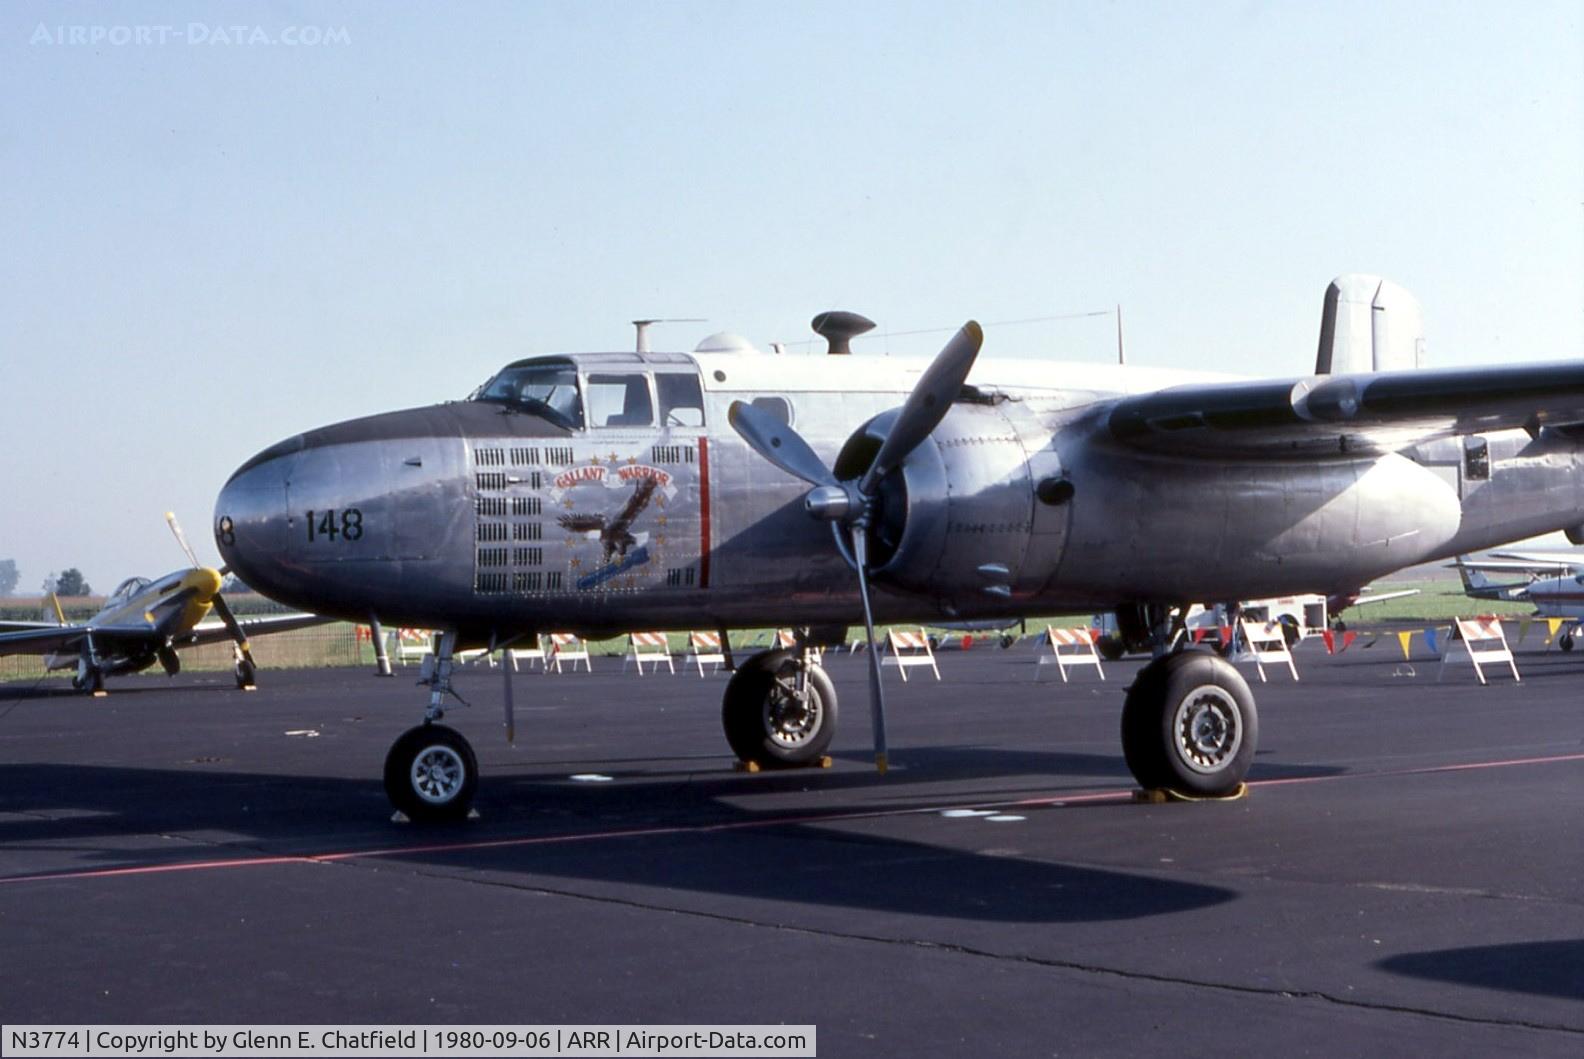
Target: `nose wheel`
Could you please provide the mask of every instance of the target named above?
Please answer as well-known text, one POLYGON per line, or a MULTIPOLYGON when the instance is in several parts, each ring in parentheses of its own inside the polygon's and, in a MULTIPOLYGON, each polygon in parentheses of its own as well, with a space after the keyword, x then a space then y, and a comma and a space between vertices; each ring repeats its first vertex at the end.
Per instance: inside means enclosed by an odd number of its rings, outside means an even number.
POLYGON ((453 821, 465 818, 473 800, 478 780, 477 760, 469 743, 460 733, 444 725, 424 724, 408 730, 395 742, 387 756, 384 773, 385 790, 393 806, 415 822, 426 823, 453 821))

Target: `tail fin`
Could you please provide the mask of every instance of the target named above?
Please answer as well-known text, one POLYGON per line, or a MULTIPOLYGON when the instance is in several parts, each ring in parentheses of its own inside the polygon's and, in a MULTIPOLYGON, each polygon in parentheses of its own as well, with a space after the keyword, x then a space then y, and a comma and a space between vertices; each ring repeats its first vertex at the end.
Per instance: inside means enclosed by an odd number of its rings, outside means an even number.
POLYGON ((1336 277, 1326 290, 1315 372, 1324 374, 1416 369, 1425 366, 1425 342, 1422 310, 1417 300, 1405 289, 1378 276, 1351 273, 1336 277))
POLYGON ((1456 559, 1456 565, 1463 583, 1466 593, 1470 594, 1493 587, 1493 583, 1485 575, 1482 571, 1472 569, 1466 565, 1466 556, 1458 555, 1456 559))

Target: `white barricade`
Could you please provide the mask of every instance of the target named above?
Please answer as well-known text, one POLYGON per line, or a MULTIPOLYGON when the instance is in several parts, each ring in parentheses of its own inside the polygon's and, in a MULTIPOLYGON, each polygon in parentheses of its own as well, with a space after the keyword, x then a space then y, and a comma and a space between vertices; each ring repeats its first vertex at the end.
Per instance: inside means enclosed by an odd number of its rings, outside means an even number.
POLYGON ((507 648, 507 656, 514 671, 519 671, 519 662, 527 662, 531 671, 533 663, 537 662, 542 667, 547 668, 546 654, 542 637, 534 636, 531 646, 507 648))
POLYGON ((433 631, 425 629, 401 628, 391 632, 392 649, 390 653, 400 665, 405 666, 409 660, 421 663, 424 656, 433 650, 433 631))
POLYGON ((697 665, 699 677, 704 677, 704 664, 713 664, 717 672, 725 663, 725 657, 723 653, 721 635, 717 632, 693 631, 689 633, 690 654, 683 664, 693 663, 697 665))
POLYGON ((1438 678, 1438 684, 1445 675, 1448 662, 1457 657, 1465 658, 1472 664, 1481 686, 1488 683, 1481 666, 1504 662, 1508 664, 1516 683, 1521 681, 1514 658, 1505 638, 1500 619, 1495 617, 1479 617, 1470 619, 1454 619, 1457 636, 1444 646, 1438 678))
POLYGON ((908 668, 915 666, 929 666, 938 681, 940 676, 929 640, 923 628, 911 631, 893 629, 888 632, 887 641, 891 654, 882 660, 882 665, 895 665, 906 683, 908 668))
POLYGON ((1067 671, 1069 667, 1094 665, 1101 680, 1106 679, 1095 644, 1099 636, 1098 630, 1087 628, 1059 629, 1046 625, 1046 637, 1051 649, 1050 655, 1040 655, 1035 679, 1040 679, 1047 664, 1056 664, 1063 682, 1068 682, 1067 671), (1063 648, 1071 649, 1064 655, 1063 648))
POLYGON ((546 673, 552 666, 557 673, 561 673, 563 662, 569 662, 574 673, 579 661, 583 662, 590 673, 592 668, 586 644, 576 635, 568 633, 555 633, 551 635, 551 652, 546 664, 546 673))
POLYGON ((629 634, 630 650, 623 660, 623 673, 630 662, 636 665, 640 676, 643 675, 643 666, 646 662, 656 669, 663 662, 674 675, 674 665, 669 650, 668 638, 664 632, 634 632, 629 634))
POLYGON ((1279 621, 1252 623, 1245 619, 1239 619, 1239 627, 1244 650, 1234 654, 1234 661, 1254 661, 1261 681, 1266 682, 1264 666, 1268 664, 1285 663, 1295 682, 1299 679, 1294 660, 1287 643, 1284 629, 1279 621))

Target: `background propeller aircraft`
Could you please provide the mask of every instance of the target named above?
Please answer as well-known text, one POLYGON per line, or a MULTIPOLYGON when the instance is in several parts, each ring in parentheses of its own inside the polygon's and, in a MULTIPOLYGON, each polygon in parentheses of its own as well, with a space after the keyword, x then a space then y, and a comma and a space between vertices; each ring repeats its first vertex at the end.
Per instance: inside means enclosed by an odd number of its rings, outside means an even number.
MULTIPOLYGON (((1473 598, 1513 601, 1526 601, 1533 604, 1539 617, 1566 619, 1575 623, 1584 622, 1584 554, 1535 551, 1496 551, 1488 559, 1472 560, 1460 555, 1455 564, 1463 580, 1466 594, 1473 598), (1522 576, 1521 580, 1494 583, 1486 576, 1487 572, 1522 576)), ((1558 638, 1558 646, 1565 651, 1573 650, 1575 638, 1573 625, 1558 638)))
MULTIPOLYGON (((511 362, 468 400, 353 420, 295 435, 243 463, 218 496, 214 528, 221 554, 251 585, 284 602, 342 618, 441 628, 425 719, 392 746, 384 778, 393 803, 416 819, 462 816, 478 782, 475 757, 463 736, 443 725, 455 652, 464 646, 505 646, 540 632, 802 626, 799 649, 763 651, 742 665, 723 693, 724 734, 738 756, 770 767, 808 763, 827 749, 837 720, 836 692, 809 649, 850 624, 884 621, 962 621, 1112 610, 1157 651, 1127 694, 1120 719, 1125 760, 1141 784, 1215 795, 1238 788, 1255 754, 1259 723, 1252 693, 1232 665, 1210 652, 1165 649, 1186 606, 1360 585, 1406 566, 1565 527, 1584 537, 1584 363, 1551 363, 1489 369, 1425 370, 1419 308, 1408 293, 1375 277, 1342 276, 1327 290, 1316 375, 1255 381, 1134 367, 978 359, 983 332, 967 323, 931 363, 843 356, 849 339, 873 325, 850 312, 815 317, 835 357, 777 357, 707 339, 708 352, 571 354, 511 362)), ((868 689, 877 764, 887 765, 883 688, 872 648, 868 689)))
POLYGON ((238 621, 220 592, 225 572, 200 565, 172 513, 166 519, 193 566, 153 580, 136 576, 123 581, 94 616, 84 623, 68 624, 55 600, 56 623, 0 622, 0 654, 43 654, 47 670, 75 668, 74 687, 102 696, 106 677, 145 669, 158 662, 171 676, 180 670, 179 648, 231 639, 237 646, 236 680, 240 689, 253 690, 256 668, 247 637, 325 623, 328 619, 314 615, 291 615, 238 621), (219 620, 204 621, 212 609, 219 620))

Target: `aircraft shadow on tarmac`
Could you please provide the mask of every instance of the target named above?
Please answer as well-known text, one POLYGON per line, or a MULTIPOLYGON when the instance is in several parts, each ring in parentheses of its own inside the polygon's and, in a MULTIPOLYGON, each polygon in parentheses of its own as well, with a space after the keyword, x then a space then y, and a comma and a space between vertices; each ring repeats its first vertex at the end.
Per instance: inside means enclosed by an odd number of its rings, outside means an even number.
POLYGON ((362 849, 391 850, 370 863, 419 863, 497 873, 522 873, 529 888, 561 889, 546 876, 620 887, 639 886, 756 901, 854 908, 883 913, 998 922, 1087 922, 1126 920, 1200 909, 1236 899, 1236 891, 1163 877, 1030 859, 1005 848, 1017 836, 980 820, 939 820, 948 838, 1003 848, 987 853, 821 826, 820 816, 852 817, 855 806, 755 813, 717 802, 706 820, 695 812, 655 818, 676 786, 672 783, 626 783, 592 790, 586 785, 524 781, 508 784, 509 797, 535 809, 495 827, 485 821, 460 827, 417 829, 370 828, 385 799, 377 783, 344 779, 62 765, 8 765, 0 814, 55 814, 0 819, 0 875, 13 877, 45 870, 89 870, 234 858, 331 855, 362 849), (168 834, 211 836, 218 831, 228 839, 177 848, 128 849, 128 836, 168 834), (54 859, 50 869, 21 867, 15 854, 29 849, 76 854, 69 867, 54 859), (466 848, 473 842, 503 842, 489 849, 466 848))
POLYGON ((1575 1000, 1584 998, 1584 939, 1573 939, 1470 947, 1404 954, 1379 961, 1377 966, 1390 973, 1435 981, 1513 992, 1575 1000))

